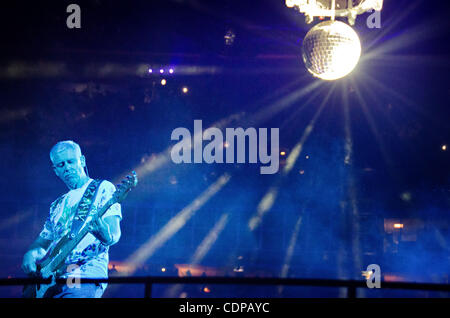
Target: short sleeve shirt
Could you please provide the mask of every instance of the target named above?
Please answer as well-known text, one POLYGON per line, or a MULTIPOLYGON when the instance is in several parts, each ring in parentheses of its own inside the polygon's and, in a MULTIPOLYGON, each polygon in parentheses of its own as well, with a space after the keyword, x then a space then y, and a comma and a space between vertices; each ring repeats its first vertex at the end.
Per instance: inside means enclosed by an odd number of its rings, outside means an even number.
MULTIPOLYGON (((108 275, 109 247, 105 245, 92 234, 88 233, 72 252, 68 256, 65 261, 65 265, 75 264, 79 266, 77 271, 81 278, 106 278, 108 275)), ((86 189, 93 179, 89 179, 83 187, 71 190, 56 200, 51 205, 49 215, 41 232, 40 237, 52 241, 50 248, 63 236, 69 232, 79 203, 86 189)), ((105 205, 112 196, 115 191, 115 187, 110 181, 103 181, 99 186, 92 208, 90 213, 95 213, 105 205)), ((117 216, 122 220, 121 208, 120 204, 116 203, 107 210, 102 219, 109 216, 117 216)))

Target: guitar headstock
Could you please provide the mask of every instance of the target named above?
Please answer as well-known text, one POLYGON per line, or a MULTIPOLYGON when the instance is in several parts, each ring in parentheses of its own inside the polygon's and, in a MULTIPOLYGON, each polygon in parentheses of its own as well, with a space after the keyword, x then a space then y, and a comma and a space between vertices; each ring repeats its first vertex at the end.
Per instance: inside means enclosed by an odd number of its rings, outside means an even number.
POLYGON ((135 171, 134 172, 133 170, 131 175, 127 175, 126 179, 122 180, 120 184, 116 186, 116 190, 113 195, 114 200, 119 203, 123 201, 126 197, 131 189, 137 186, 138 180, 137 175, 135 171))

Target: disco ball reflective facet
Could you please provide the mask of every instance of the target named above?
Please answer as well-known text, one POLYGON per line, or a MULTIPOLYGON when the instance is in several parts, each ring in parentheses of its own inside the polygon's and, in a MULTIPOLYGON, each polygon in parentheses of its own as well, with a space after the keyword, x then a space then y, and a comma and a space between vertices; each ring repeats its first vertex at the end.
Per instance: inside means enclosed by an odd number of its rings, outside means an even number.
POLYGON ((315 76, 325 80, 335 80, 343 77, 349 74, 355 67, 359 60, 361 52, 361 46, 359 38, 355 31, 348 25, 342 22, 329 20, 318 24, 309 31, 303 40, 302 55, 304 62, 309 72, 315 76))

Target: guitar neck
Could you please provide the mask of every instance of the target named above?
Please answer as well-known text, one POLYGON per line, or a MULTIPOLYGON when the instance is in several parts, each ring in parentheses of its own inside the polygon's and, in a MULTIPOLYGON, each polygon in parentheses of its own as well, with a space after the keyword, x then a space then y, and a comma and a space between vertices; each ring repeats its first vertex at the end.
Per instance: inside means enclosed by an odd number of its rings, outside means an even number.
MULTIPOLYGON (((62 247, 57 255, 51 259, 49 259, 49 264, 44 265, 44 267, 48 265, 47 271, 52 273, 57 271, 61 265, 67 257, 75 248, 89 232, 87 224, 85 224, 82 228, 79 233, 70 233, 66 235, 63 239, 67 240, 66 244, 62 247), (71 237, 72 234, 75 234, 75 236, 71 237)), ((112 198, 97 212, 98 217, 102 217, 111 206, 116 203, 116 199, 112 198)), ((58 252, 57 250, 52 252, 58 252)))

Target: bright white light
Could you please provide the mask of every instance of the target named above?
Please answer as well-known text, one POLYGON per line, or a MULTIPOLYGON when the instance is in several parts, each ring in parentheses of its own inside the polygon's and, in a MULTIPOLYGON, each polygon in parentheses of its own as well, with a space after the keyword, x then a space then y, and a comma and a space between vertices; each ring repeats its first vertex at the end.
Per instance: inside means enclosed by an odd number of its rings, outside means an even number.
POLYGON ((161 74, 164 73, 164 69, 160 69, 160 72, 161 74))
POLYGON ((359 38, 355 31, 348 25, 339 21, 326 21, 316 25, 308 32, 303 41, 302 53, 303 59, 308 70, 311 74, 324 80, 335 80, 343 77, 347 75, 354 69, 358 62, 361 54, 361 46, 359 38))
POLYGON ((277 197, 278 192, 278 188, 276 187, 271 187, 267 193, 264 196, 259 203, 257 209, 257 214, 251 218, 248 224, 249 227, 251 231, 255 230, 259 225, 261 223, 264 216, 272 207, 277 197))
POLYGON ((170 69, 169 72, 171 74, 175 71, 172 69, 170 69))
POLYGON ((153 71, 150 67, 148 70, 148 73, 152 73, 153 71))
POLYGON ((225 174, 220 177, 193 201, 179 212, 155 234, 152 236, 126 259, 125 262, 126 263, 133 268, 133 272, 140 266, 158 250, 189 221, 202 206, 207 202, 220 190, 227 184, 231 177, 227 174, 225 174))
POLYGON ((161 85, 164 85, 162 86, 166 85, 167 82, 166 79, 162 79, 161 81, 161 85))
POLYGON ((337 17, 346 17, 351 25, 355 25, 355 20, 357 16, 369 11, 375 10, 376 11, 381 11, 383 6, 383 0, 357 0, 359 1, 351 0, 286 0, 285 2, 287 7, 296 7, 298 11, 305 14, 307 23, 313 22, 314 18, 318 17, 322 19, 325 17, 331 17, 333 21, 337 17))

